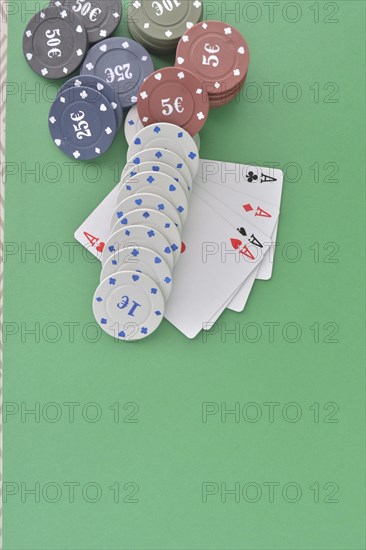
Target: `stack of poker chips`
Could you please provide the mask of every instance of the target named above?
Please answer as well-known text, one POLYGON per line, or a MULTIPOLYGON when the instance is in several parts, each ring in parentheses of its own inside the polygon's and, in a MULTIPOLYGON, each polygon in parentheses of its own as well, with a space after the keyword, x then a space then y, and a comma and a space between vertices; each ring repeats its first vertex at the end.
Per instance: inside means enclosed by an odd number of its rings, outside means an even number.
POLYGON ((122 18, 122 2, 119 0, 93 0, 92 2, 79 0, 51 0, 50 5, 54 5, 72 10, 72 12, 81 17, 86 28, 90 45, 94 44, 107 38, 112 35, 117 28, 122 18))
POLYGON ((152 334, 159 326, 164 316, 165 306, 170 296, 174 280, 174 269, 184 248, 182 241, 183 228, 188 216, 189 201, 194 179, 199 169, 199 155, 195 141, 184 129, 174 125, 165 123, 146 127, 136 134, 128 149, 128 161, 122 172, 117 202, 111 221, 111 234, 104 247, 101 259, 102 265, 101 282, 94 296, 93 307, 95 318, 105 332, 122 341, 140 340, 152 334))
POLYGON ((137 103, 139 90, 144 81, 154 70, 154 65, 150 55, 142 45, 126 37, 114 37, 105 40, 97 44, 89 50, 81 70, 81 74, 97 76, 105 80, 117 93, 123 110, 128 110, 137 103))
POLYGON ((81 71, 81 75, 73 78, 65 83, 60 90, 51 108, 49 116, 49 129, 55 145, 67 155, 78 160, 89 160, 100 157, 111 146, 123 120, 123 111, 129 109, 137 100, 138 93, 143 81, 154 69, 153 63, 149 54, 143 47, 132 40, 123 37, 107 39, 97 44, 89 50, 81 71), (125 81, 110 74, 105 75, 104 66, 115 67, 120 66, 121 70, 136 75, 126 87, 125 81))
POLYGON ((145 127, 146 126, 164 121, 181 127, 193 136, 200 132, 207 120, 209 112, 209 99, 202 80, 191 72, 182 68, 168 67, 159 70, 152 74, 145 80, 140 89, 137 106, 139 117, 145 127))
POLYGON ((89 45, 100 41, 108 37, 115 31, 119 24, 122 16, 122 3, 115 0, 96 0, 83 4, 75 0, 52 0, 49 6, 34 15, 26 27, 23 38, 23 50, 26 60, 33 71, 47 79, 61 79, 69 76, 81 65, 87 53, 89 45))
POLYGON ((136 0, 130 0, 128 10, 128 22, 130 33, 136 40, 145 46, 147 50, 157 54, 168 54, 174 52, 181 36, 191 27, 200 21, 202 17, 203 7, 202 2, 198 0, 160 0, 156 1, 136 0))
POLYGON ((100 156, 110 147, 123 121, 123 113, 117 93, 103 80, 94 76, 79 76, 71 79, 62 86, 51 108, 49 116, 49 130, 55 145, 67 155, 77 160, 89 160, 100 156))
POLYGON ((208 94, 211 108, 215 108, 227 104, 239 94, 245 82, 247 76, 250 58, 248 45, 240 32, 233 27, 221 21, 206 21, 193 26, 181 37, 177 48, 175 66, 193 72, 204 84, 204 89, 208 94))

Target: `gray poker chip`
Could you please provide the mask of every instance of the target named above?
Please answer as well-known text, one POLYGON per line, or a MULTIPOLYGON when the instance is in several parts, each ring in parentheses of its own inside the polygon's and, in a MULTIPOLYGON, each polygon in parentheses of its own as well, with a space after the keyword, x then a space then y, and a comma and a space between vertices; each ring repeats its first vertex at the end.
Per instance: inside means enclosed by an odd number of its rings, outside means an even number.
POLYGON ((167 53, 173 51, 182 35, 189 29, 201 20, 203 11, 203 3, 199 0, 160 0, 155 2, 142 0, 130 0, 128 11, 129 16, 128 19, 130 32, 136 36, 146 47, 152 51, 159 53, 167 53))
POLYGON ((86 75, 94 75, 106 81, 118 94, 123 109, 125 110, 130 108, 137 103, 139 89, 144 81, 154 70, 153 62, 149 54, 144 47, 129 38, 119 37, 114 37, 103 41, 97 44, 90 49, 82 66, 81 74, 86 75))
POLYGON ((103 95, 97 91, 86 87, 79 87, 78 92, 78 97, 72 97, 67 93, 58 95, 52 106, 49 115, 49 129, 55 145, 68 156, 77 160, 88 160, 100 157, 111 145, 116 134, 116 118, 112 107, 103 95))
POLYGON ((83 19, 85 25, 90 43, 95 43, 105 39, 112 35, 120 23, 122 16, 122 5, 121 0, 52 0, 52 4, 58 6, 63 6, 71 10, 83 19))
POLYGON ((116 93, 105 81, 95 76, 79 75, 67 81, 60 89, 57 95, 59 95, 67 91, 74 96, 78 93, 78 89, 82 86, 94 89, 101 93, 109 102, 115 112, 118 130, 121 126, 123 121, 123 111, 119 101, 118 95, 116 93))
POLYGON ((51 6, 37 13, 29 22, 23 35, 23 52, 28 63, 34 72, 48 79, 60 79, 69 76, 80 66, 85 56, 88 45, 87 31, 81 18, 70 10, 64 7, 51 6))

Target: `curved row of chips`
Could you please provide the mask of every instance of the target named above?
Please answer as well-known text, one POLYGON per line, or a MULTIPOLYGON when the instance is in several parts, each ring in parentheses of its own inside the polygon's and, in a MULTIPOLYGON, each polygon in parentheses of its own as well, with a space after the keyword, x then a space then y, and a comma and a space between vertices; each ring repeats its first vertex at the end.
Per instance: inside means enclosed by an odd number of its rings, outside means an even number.
POLYGON ((134 137, 129 146, 127 163, 123 169, 118 189, 118 198, 111 220, 111 233, 103 249, 101 258, 102 268, 99 285, 93 299, 93 310, 97 322, 106 333, 122 341, 140 340, 150 335, 158 328, 164 317, 165 306, 170 297, 174 281, 174 269, 184 249, 182 238, 183 228, 188 216, 189 201, 194 179, 197 173, 199 160, 197 147, 190 135, 179 127, 169 124, 160 124, 142 128, 134 137))

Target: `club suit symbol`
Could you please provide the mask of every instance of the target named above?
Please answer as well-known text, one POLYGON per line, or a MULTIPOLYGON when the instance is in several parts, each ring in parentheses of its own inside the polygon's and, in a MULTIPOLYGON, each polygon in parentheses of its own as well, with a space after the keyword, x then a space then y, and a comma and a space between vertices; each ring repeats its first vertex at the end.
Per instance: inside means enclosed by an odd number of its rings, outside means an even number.
POLYGON ((256 175, 253 171, 249 171, 247 175, 247 180, 250 184, 251 183, 258 181, 258 175, 256 175))
MULTIPOLYGON (((254 183, 259 181, 259 176, 252 171, 249 171, 246 176, 246 179, 248 183, 254 183)), ((260 183, 274 182, 278 180, 277 179, 268 175, 261 173, 260 178, 260 183)))

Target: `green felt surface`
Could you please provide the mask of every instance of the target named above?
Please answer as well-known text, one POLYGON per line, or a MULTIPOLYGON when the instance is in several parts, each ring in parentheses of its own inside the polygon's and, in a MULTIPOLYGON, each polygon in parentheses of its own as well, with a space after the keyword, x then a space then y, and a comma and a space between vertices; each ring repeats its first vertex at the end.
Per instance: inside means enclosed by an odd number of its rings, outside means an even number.
MULTIPOLYGON (((51 142, 46 119, 56 86, 30 71, 21 53, 22 32, 37 3, 32 1, 13 3, 9 21, 5 278, 4 371, 4 549, 359 549, 364 548, 364 385, 363 362, 364 312, 363 271, 364 215, 364 1, 332 2, 205 2, 206 17, 232 23, 245 35, 251 50, 251 67, 242 98, 212 113, 201 135, 203 158, 280 166, 286 173, 274 276, 270 282, 257 282, 244 314, 224 313, 214 334, 189 341, 166 321, 154 336, 137 344, 122 344, 96 332, 90 303, 98 281, 99 265, 85 256, 72 238, 76 228, 117 182, 128 149, 122 131, 109 152, 97 161, 85 165, 64 157, 51 142)), ((172 64, 173 58, 154 58, 157 67, 172 64)), ((117 34, 128 35, 125 18, 117 34)))

